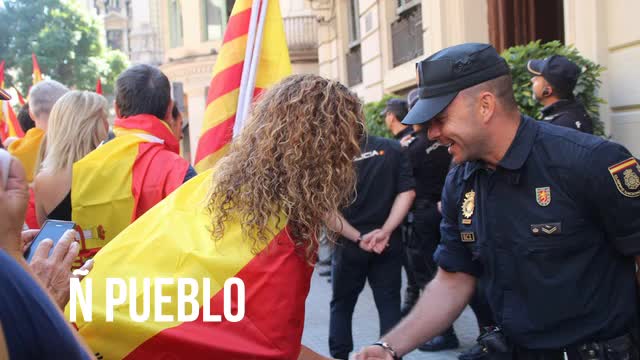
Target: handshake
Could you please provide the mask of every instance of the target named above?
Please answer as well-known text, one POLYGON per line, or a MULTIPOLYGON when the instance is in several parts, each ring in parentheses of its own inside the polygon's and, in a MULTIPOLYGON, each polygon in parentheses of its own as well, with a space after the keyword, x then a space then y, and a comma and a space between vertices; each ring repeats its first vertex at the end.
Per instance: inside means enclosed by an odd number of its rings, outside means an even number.
POLYGON ((387 247, 388 249, 391 233, 383 229, 376 229, 364 235, 357 238, 356 242, 361 249, 368 252, 374 252, 380 255, 387 247))

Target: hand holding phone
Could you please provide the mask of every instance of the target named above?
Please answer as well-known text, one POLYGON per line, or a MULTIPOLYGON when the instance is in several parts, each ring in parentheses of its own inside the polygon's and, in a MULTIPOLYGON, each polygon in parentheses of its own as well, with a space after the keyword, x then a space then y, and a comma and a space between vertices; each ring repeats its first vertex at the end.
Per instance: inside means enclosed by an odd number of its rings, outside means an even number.
MULTIPOLYGON (((55 246, 65 233, 67 230, 74 230, 76 226, 74 222, 70 221, 52 220, 46 220, 40 231, 31 244, 28 251, 25 253, 25 257, 28 263, 30 263, 40 243, 46 239, 51 239, 53 242, 51 249, 55 248, 55 246)), ((48 256, 52 255, 50 249, 48 256)))

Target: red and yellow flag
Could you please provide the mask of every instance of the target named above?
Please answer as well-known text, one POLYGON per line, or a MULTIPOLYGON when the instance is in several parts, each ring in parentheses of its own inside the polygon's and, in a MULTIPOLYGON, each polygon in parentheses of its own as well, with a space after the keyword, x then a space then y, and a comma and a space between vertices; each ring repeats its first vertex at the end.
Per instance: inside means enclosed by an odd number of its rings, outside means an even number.
POLYGON ((98 77, 96 84, 95 92, 98 94, 102 95, 103 94, 102 87, 101 79, 99 78, 98 77))
POLYGON ((207 198, 213 181, 211 170, 189 181, 127 228, 96 255, 94 268, 81 284, 85 290, 89 279, 92 283, 92 322, 84 321, 79 307, 76 307, 77 327, 91 349, 106 359, 239 359, 276 360, 297 359, 301 349, 300 343, 304 324, 305 301, 310 287, 310 277, 313 270, 290 237, 284 216, 274 220, 268 225, 275 237, 269 242, 252 252, 251 242, 242 237, 241 222, 231 219, 225 223, 225 235, 214 243, 210 233, 211 214, 207 210, 207 198), (245 289, 245 317, 236 322, 231 322, 222 317, 221 322, 205 322, 205 314, 222 315, 224 302, 229 301, 235 315, 238 305, 236 292, 226 300, 222 285, 231 277, 242 279, 245 289), (115 307, 113 322, 107 322, 106 278, 122 278, 130 284, 135 281, 136 289, 122 304, 115 307), (178 278, 192 278, 199 284, 198 305, 186 304, 186 313, 196 312, 193 321, 182 322, 177 320, 180 309, 178 278), (152 283, 149 294, 149 320, 137 322, 132 319, 130 311, 132 306, 138 315, 143 313, 143 303, 147 301, 142 289, 143 278, 150 278, 152 283), (156 303, 154 278, 168 278, 170 283, 161 287, 162 295, 170 299, 162 305, 156 303), (154 312, 157 306, 161 306, 162 314, 171 316, 168 322, 156 322, 154 312), (205 283, 210 289, 208 298, 204 292, 205 283))
MULTIPOLYGON (((3 143, 8 137, 23 137, 24 133, 22 129, 19 124, 17 117, 9 101, 4 101, 0 103, 0 138, 3 143)), ((5 89, 4 73, 5 67, 5 62, 4 60, 0 62, 0 88, 5 89)))
POLYGON ((150 115, 137 115, 122 119, 116 119, 114 126, 115 138, 102 145, 74 164, 71 190, 72 220, 84 230, 84 239, 81 244, 80 261, 92 256, 126 227, 182 184, 189 166, 188 162, 179 155, 179 143, 166 123, 150 115))
POLYGON ((236 0, 224 36, 223 44, 214 67, 208 94, 203 126, 199 140, 195 157, 195 168, 200 172, 210 168, 225 154, 232 138, 240 133, 252 99, 266 89, 291 73, 291 68, 282 19, 278 0, 236 0))
POLYGON ((33 86, 41 81, 42 81, 42 75, 41 70, 37 61, 37 59, 35 53, 32 53, 33 73, 33 86))
POLYGON ((26 104, 26 100, 25 99, 21 93, 18 89, 17 87, 13 86, 13 88, 15 91, 18 97, 20 105, 23 106, 26 104))
POLYGON ((44 139, 45 133, 42 129, 34 127, 30 129, 26 132, 25 136, 14 141, 10 144, 7 150, 22 163, 25 172, 26 182, 31 183, 35 177, 38 157, 44 139))

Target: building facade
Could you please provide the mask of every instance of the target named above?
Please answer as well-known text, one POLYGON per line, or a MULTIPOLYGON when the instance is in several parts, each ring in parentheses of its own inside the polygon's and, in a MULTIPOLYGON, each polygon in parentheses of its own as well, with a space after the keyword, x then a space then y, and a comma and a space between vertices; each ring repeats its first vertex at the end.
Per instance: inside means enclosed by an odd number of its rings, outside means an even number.
POLYGON ((359 94, 365 102, 380 100, 385 93, 405 94, 416 85, 415 62, 445 47, 465 42, 490 42, 500 51, 507 47, 539 39, 544 41, 559 40, 566 44, 574 44, 583 55, 608 68, 602 75, 603 84, 599 95, 607 101, 600 110, 606 131, 613 139, 626 145, 636 156, 640 155, 640 86, 640 68, 636 65, 640 60, 640 27, 634 24, 634 14, 640 13, 640 2, 633 0, 380 0, 306 0, 319 20, 319 46, 318 50, 319 74, 342 81, 359 94))
MULTIPOLYGON (((206 103, 206 99, 214 65, 221 45, 225 28, 235 0, 159 0, 164 53, 161 69, 169 78, 172 83, 174 98, 185 116, 189 126, 185 129, 182 151, 183 155, 193 160, 202 125, 206 103)), ((318 73, 317 23, 308 3, 303 0, 279 0, 281 8, 292 66, 293 73, 318 73)))
POLYGON ((80 3, 90 15, 96 16, 101 22, 104 28, 105 43, 109 48, 120 50, 125 53, 132 63, 145 63, 159 66, 163 59, 163 45, 160 25, 159 0, 81 0, 80 3))

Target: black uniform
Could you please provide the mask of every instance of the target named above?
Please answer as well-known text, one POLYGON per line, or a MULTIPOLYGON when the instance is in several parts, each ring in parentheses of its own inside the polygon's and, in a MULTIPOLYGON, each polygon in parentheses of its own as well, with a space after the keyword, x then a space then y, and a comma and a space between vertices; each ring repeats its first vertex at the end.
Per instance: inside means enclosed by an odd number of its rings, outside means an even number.
MULTIPOLYGON (((347 359, 349 353, 353 350, 352 331, 352 316, 359 295, 368 279, 380 318, 380 335, 389 331, 400 319, 400 300, 401 272, 403 248, 399 228, 392 233, 388 248, 380 255, 362 250, 355 242, 340 237, 332 255, 332 285, 333 291, 331 303, 329 345, 331 354, 334 358, 347 359)), ((361 156, 355 160, 358 176, 355 201, 347 208, 342 211, 343 217, 363 235, 373 230, 381 228, 387 219, 396 197, 400 193, 414 189, 415 185, 408 159, 396 141, 373 136, 368 136, 361 156)))
POLYGON ((432 259, 433 254, 440 239, 439 225, 441 218, 437 206, 451 161, 451 156, 445 147, 436 142, 429 140, 425 132, 413 133, 413 138, 406 150, 410 160, 416 182, 416 197, 411 213, 413 228, 406 244, 409 268, 413 273, 418 288, 422 289, 435 273, 436 266, 432 259))
MULTIPOLYGON (((640 255, 640 166, 635 158, 621 145, 588 135, 522 117, 515 140, 494 171, 479 161, 469 162, 456 167, 448 175, 442 199, 443 219, 441 227, 442 241, 435 254, 437 264, 447 271, 469 273, 481 281, 497 323, 514 346, 518 358, 529 358, 532 353, 543 354, 541 358, 561 358, 565 348, 570 359, 575 359, 582 346, 597 353, 612 345, 623 347, 631 346, 627 336, 637 325, 637 291, 634 256, 640 255)), ((610 360, 623 357, 605 357, 610 360)))
POLYGON ((593 134, 593 124, 591 119, 583 105, 574 100, 565 100, 563 99, 543 108, 541 111, 543 115, 543 120, 555 125, 562 126, 578 130, 589 134, 593 134))

